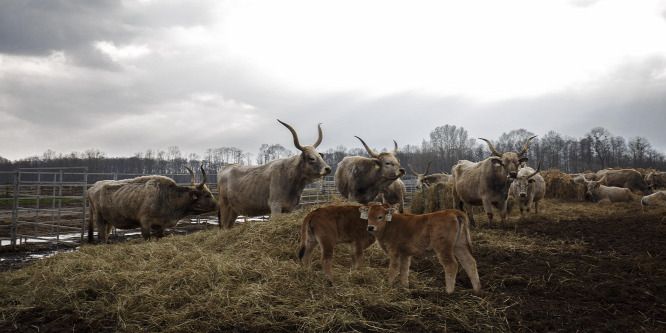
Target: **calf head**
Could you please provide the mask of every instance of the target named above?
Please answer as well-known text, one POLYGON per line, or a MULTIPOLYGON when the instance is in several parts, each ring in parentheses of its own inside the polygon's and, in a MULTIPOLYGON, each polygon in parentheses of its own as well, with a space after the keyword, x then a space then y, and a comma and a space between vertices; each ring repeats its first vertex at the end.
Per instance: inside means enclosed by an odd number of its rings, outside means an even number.
POLYGON ((585 197, 586 198, 593 201, 597 201, 598 196, 599 194, 601 183, 600 181, 585 181, 586 188, 585 197))
POLYGON ((368 219, 368 231, 373 232, 380 232, 386 225, 386 223, 391 221, 393 214, 399 212, 399 203, 389 207, 385 204, 383 205, 377 204, 372 205, 360 207, 359 210, 361 214, 361 219, 368 219))
POLYGON ((527 175, 520 175, 516 178, 515 183, 516 188, 517 186, 519 197, 523 198, 527 196, 531 188, 531 192, 534 192, 535 181, 532 177, 538 174, 540 168, 540 164, 534 172, 527 175))
POLYGON ((383 152, 379 154, 374 153, 360 137, 354 136, 359 139, 364 146, 369 155, 374 158, 374 161, 379 169, 380 174, 382 178, 394 180, 399 178, 405 175, 406 173, 405 169, 400 165, 399 160, 394 156, 397 152, 398 147, 397 142, 394 141, 395 147, 393 152, 383 152))
POLYGON ((329 175, 332 171, 330 167, 323 159, 323 154, 319 153, 316 149, 322 140, 322 135, 321 124, 318 124, 318 140, 311 146, 301 146, 296 131, 289 125, 277 119, 280 123, 289 129, 293 137, 295 147, 301 151, 301 160, 300 162, 304 167, 305 174, 309 177, 317 178, 329 175))
POLYGON ((529 159, 526 157, 522 157, 526 152, 529 147, 530 141, 537 136, 533 136, 528 138, 523 149, 519 153, 512 152, 498 153, 489 140, 482 138, 479 139, 486 141, 491 151, 497 157, 492 157, 491 161, 496 168, 498 173, 505 174, 509 181, 513 181, 517 178, 517 174, 521 164, 526 163, 529 159))
POLYGON ((426 174, 427 175, 429 171, 429 167, 432 162, 431 160, 427 165, 425 172, 426 173, 420 174, 416 173, 411 166, 411 165, 407 164, 410 169, 410 170, 417 178, 416 188, 419 189, 424 185, 426 189, 430 184, 429 182, 426 178, 426 174))
POLYGON ((193 171, 189 166, 185 166, 189 172, 191 176, 191 184, 192 185, 188 186, 189 190, 189 194, 192 200, 190 207, 189 207, 191 211, 196 212, 201 212, 201 213, 213 211, 218 209, 218 203, 214 196, 205 184, 207 178, 206 173, 202 165, 200 168, 202 172, 203 178, 200 184, 195 184, 195 175, 193 171))

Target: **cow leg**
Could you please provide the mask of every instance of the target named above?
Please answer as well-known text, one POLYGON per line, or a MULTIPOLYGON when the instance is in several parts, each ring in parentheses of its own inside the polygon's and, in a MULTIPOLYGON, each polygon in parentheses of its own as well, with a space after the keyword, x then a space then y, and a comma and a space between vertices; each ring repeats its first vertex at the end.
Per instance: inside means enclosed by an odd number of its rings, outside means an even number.
POLYGON ((437 257, 440 263, 443 267, 445 272, 445 278, 446 292, 449 294, 453 292, 455 287, 455 281, 458 269, 458 265, 453 254, 453 252, 450 248, 442 251, 438 251, 437 257))
POLYGON ((156 238, 163 238, 165 235, 165 228, 161 226, 157 226, 154 230, 153 232, 156 238))
POLYGON ((269 204, 271 211, 271 218, 278 215, 282 213, 282 204, 279 202, 269 202, 269 204))
POLYGON ((103 244, 107 244, 108 242, 108 237, 110 233, 113 226, 102 219, 97 220, 98 232, 98 239, 99 243, 103 244))
POLYGON ((538 214, 538 201, 536 201, 535 203, 534 201, 535 213, 536 214, 538 214))
POLYGON ((506 221, 507 209, 507 202, 506 200, 499 206, 500 214, 501 224, 504 225, 505 225, 506 221))
POLYGON ((140 221, 140 226, 142 238, 146 240, 150 239, 151 233, 151 221, 147 218, 142 218, 140 221))
POLYGON ((363 265, 364 248, 363 244, 359 241, 355 241, 350 244, 350 247, 352 259, 352 263, 351 268, 352 270, 357 269, 362 269, 363 265))
POLYGON ((455 251, 455 256, 459 259, 462 266, 470 280, 475 294, 478 294, 480 291, 480 282, 476 262, 468 248, 465 246, 456 246, 455 251))
POLYGON ((460 210, 465 212, 468 217, 471 226, 476 226, 476 223, 473 217, 472 211, 473 209, 474 208, 469 205, 465 205, 462 201, 455 198, 454 199, 454 203, 455 209, 460 210), (466 207, 470 207, 469 211, 466 210, 466 207))
POLYGON ((227 221, 226 228, 228 229, 232 228, 235 224, 235 222, 239 214, 236 212, 232 210, 229 210, 228 214, 227 212, 226 221, 227 221))
POLYGON ((398 254, 397 253, 394 253, 390 254, 390 260, 388 274, 388 281, 390 287, 394 284, 398 269, 400 259, 398 254))
POLYGON ((411 265, 411 256, 405 255, 400 257, 399 263, 400 267, 400 272, 401 282, 403 286, 403 287, 408 288, 409 284, 408 278, 410 265, 411 265))
POLYGON ((221 207, 220 209, 219 218, 221 219, 220 226, 220 228, 229 229, 233 227, 236 219, 239 215, 229 207, 227 207, 223 211, 221 207))
POLYGON ((321 244, 321 248, 322 252, 321 257, 321 262, 324 273, 332 285, 333 282, 332 267, 333 249, 334 246, 325 246, 329 244, 321 244))
POLYGON ((314 249, 318 243, 316 238, 312 235, 306 235, 306 241, 304 246, 304 250, 301 259, 302 264, 306 267, 310 267, 311 262, 310 258, 312 253, 314 249))
POLYGON ((492 204, 489 199, 484 199, 483 202, 483 208, 486 213, 490 224, 492 224, 493 218, 493 208, 492 204))

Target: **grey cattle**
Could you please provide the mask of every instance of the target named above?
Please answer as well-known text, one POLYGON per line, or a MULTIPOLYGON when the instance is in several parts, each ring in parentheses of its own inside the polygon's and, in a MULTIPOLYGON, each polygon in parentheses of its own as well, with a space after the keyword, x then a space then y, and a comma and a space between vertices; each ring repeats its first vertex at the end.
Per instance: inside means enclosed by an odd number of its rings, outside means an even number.
POLYGON ((597 171, 596 176, 597 180, 602 184, 600 185, 619 187, 627 188, 636 193, 646 195, 651 193, 649 187, 644 178, 639 172, 633 169, 609 170, 605 169, 597 171))
POLYGON ((521 216, 523 216, 525 212, 529 213, 533 202, 534 203, 535 213, 538 214, 538 202, 544 198, 546 188, 545 181, 539 173, 540 166, 535 170, 529 167, 525 167, 519 170, 518 175, 515 181, 510 184, 510 194, 515 198, 519 205, 521 216))
POLYGON ((218 207, 217 202, 205 183, 206 179, 205 171, 202 166, 203 179, 201 183, 195 185, 195 176, 193 171, 186 166, 191 175, 191 186, 179 186, 172 179, 161 176, 145 176, 132 179, 114 181, 108 180, 97 182, 86 191, 90 204, 91 219, 89 221, 89 241, 93 242, 93 228, 96 223, 98 230, 98 238, 101 243, 106 243, 110 232, 113 227, 127 229, 140 227, 143 239, 150 238, 152 228, 157 237, 163 237, 165 228, 174 227, 181 218, 191 215, 196 215, 216 210, 218 207))
POLYGON ((381 190, 386 188, 399 178, 405 175, 405 171, 395 156, 398 148, 397 144, 394 140, 395 147, 393 152, 383 152, 378 154, 373 152, 362 139, 357 136, 369 154, 373 158, 368 158, 360 156, 353 156, 345 157, 338 165, 335 175, 335 186, 342 196, 352 201, 356 201, 362 204, 366 204, 374 200, 381 190))
POLYGON ((653 189, 666 188, 666 173, 662 172, 655 171, 649 173, 644 177, 646 182, 649 187, 649 188, 653 189))
POLYGON ((450 182, 452 177, 451 175, 444 173, 440 173, 428 175, 430 165, 432 162, 431 160, 427 165, 425 172, 422 174, 417 174, 409 164, 408 166, 413 174, 417 177, 417 181, 416 188, 419 189, 423 187, 427 188, 429 186, 434 184, 450 182))
POLYGON ((397 179, 387 187, 381 190, 379 194, 374 200, 378 202, 387 203, 392 205, 399 204, 399 212, 402 213, 404 212, 404 200, 407 193, 406 187, 401 179, 397 179))
POLYGON ((452 167, 453 203, 455 208, 466 212, 472 225, 476 225, 471 209, 465 207, 470 206, 483 206, 491 224, 493 219, 493 206, 499 209, 502 225, 506 219, 507 202, 510 184, 517 178, 519 166, 529 160, 525 157, 520 157, 526 153, 533 136, 528 138, 523 149, 519 153, 511 152, 499 153, 488 140, 482 138, 489 146, 491 151, 495 156, 477 163, 462 160, 452 167))
POLYGON ((666 191, 659 191, 652 194, 645 196, 641 199, 641 204, 644 206, 666 206, 666 191))
POLYGON ((298 155, 277 159, 262 165, 249 165, 231 164, 223 166, 219 171, 217 177, 219 192, 220 207, 218 213, 219 226, 223 228, 232 228, 238 215, 255 216, 268 214, 272 216, 293 210, 299 203, 301 195, 305 186, 331 173, 331 167, 323 160, 323 156, 316 149, 322 140, 322 132, 320 124, 318 128, 318 140, 311 146, 301 146, 296 132, 290 125, 278 120, 283 125, 289 129, 292 134, 295 147, 302 152, 298 155))
POLYGON ((603 178, 598 181, 586 181, 586 192, 585 196, 589 199, 594 202, 628 202, 633 201, 632 193, 630 189, 622 187, 609 186, 601 185, 605 182, 603 178))

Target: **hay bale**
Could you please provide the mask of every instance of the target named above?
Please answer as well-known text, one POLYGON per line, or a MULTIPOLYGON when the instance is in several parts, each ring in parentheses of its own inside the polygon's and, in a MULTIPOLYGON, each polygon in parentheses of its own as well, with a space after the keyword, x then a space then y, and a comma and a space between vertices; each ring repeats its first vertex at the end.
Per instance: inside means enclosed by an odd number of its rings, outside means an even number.
POLYGON ((557 169, 551 169, 551 170, 540 172, 546 183, 546 191, 545 198, 552 198, 573 200, 577 200, 581 201, 584 200, 585 189, 585 185, 583 184, 573 182, 573 178, 557 169))
POLYGON ((447 209, 453 209, 452 185, 448 183, 440 183, 414 193, 410 207, 410 212, 413 214, 421 214, 430 213, 447 209))

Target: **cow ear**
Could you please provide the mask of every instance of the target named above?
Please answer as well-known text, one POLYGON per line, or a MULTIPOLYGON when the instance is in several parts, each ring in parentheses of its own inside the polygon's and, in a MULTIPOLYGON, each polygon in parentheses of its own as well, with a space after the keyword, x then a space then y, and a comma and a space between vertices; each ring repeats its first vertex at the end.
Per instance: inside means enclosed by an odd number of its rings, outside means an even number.
POLYGON ((368 219, 368 207, 364 206, 359 207, 360 214, 361 212, 360 218, 366 220, 368 219))
POLYGON ((192 200, 196 200, 198 199, 197 195, 197 191, 190 191, 190 193, 189 193, 192 199, 192 200))
POLYGON ((490 162, 494 164, 492 165, 498 166, 502 166, 503 164, 502 160, 500 160, 502 159, 497 157, 492 157, 490 160, 492 161, 490 162))
POLYGON ((391 207, 392 213, 396 213, 399 212, 400 206, 400 205, 401 204, 397 203, 393 205, 392 204, 392 209, 391 207))
POLYGON ((536 181, 534 179, 530 178, 528 181, 528 183, 533 183, 536 181))
POLYGON ((522 165, 526 164, 528 160, 528 158, 526 157, 522 157, 524 158, 520 158, 519 161, 522 165))

